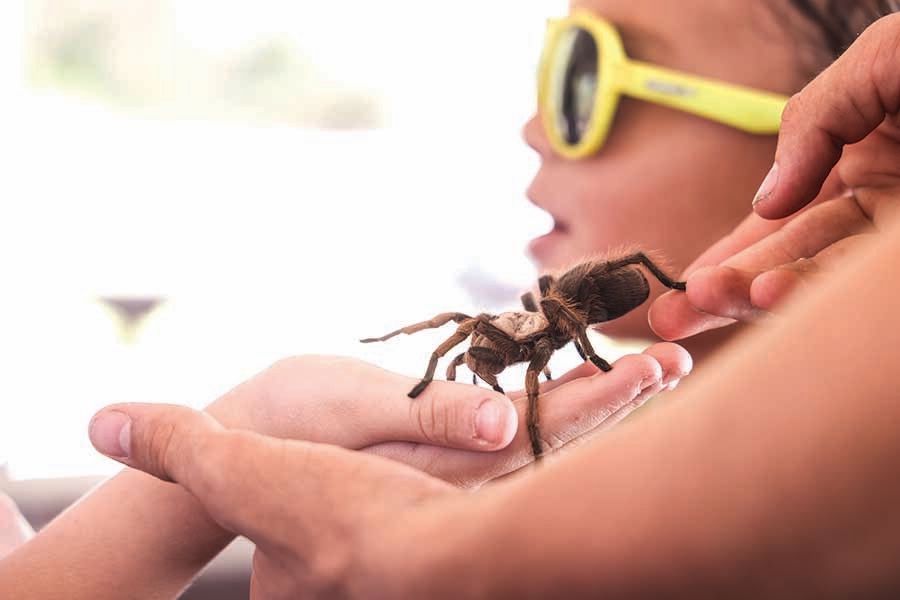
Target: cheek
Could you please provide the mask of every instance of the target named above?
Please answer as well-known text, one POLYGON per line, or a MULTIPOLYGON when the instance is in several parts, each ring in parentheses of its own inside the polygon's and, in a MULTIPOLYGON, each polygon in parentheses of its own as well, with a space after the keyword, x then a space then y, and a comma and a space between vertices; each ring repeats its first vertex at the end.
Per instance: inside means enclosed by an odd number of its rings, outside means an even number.
MULTIPOLYGON (((581 183, 574 186, 573 204, 578 216, 578 226, 573 228, 573 240, 582 254, 623 246, 635 245, 663 252, 674 267, 684 268, 704 250, 735 227, 750 211, 750 202, 757 185, 769 167, 774 151, 774 139, 752 136, 697 119, 676 114, 686 123, 650 128, 638 125, 614 141, 597 156, 579 165, 580 173, 571 175, 581 183)), ((641 125, 651 125, 651 119, 644 119, 641 125)))

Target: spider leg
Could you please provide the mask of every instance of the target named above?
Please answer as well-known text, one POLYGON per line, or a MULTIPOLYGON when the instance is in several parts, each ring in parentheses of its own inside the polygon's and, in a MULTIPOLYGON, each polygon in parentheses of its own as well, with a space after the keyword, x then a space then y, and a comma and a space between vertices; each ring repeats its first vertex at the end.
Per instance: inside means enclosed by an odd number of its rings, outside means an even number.
POLYGON ((497 392, 501 394, 505 394, 504 389, 500 386, 496 375, 488 374, 481 374, 480 377, 497 392))
POLYGON ((501 356, 501 360, 506 359, 505 365, 512 364, 516 361, 510 360, 519 356, 522 348, 522 344, 511 337, 505 332, 501 330, 485 319, 476 325, 477 331, 492 343, 501 356))
POLYGON ((612 369, 609 363, 597 355, 590 342, 588 337, 585 323, 579 319, 573 314, 566 307, 555 300, 542 300, 542 305, 545 314, 549 313, 557 315, 559 319, 567 321, 572 330, 576 331, 576 348, 585 360, 589 360, 596 366, 606 373, 612 369))
POLYGON ((478 386, 478 384, 477 375, 473 373, 472 376, 472 382, 474 386, 478 386))
POLYGON ((578 331, 578 340, 584 352, 592 363, 603 371, 608 372, 612 370, 612 366, 606 361, 597 355, 591 344, 587 335, 586 329, 583 328, 578 331))
POLYGON ((471 318, 471 317, 462 313, 454 312, 440 314, 429 320, 425 321, 401 328, 378 338, 368 338, 360 340, 363 343, 368 343, 385 341, 399 334, 412 334, 427 329, 438 328, 452 321, 459 323, 471 318))
POLYGON ((686 283, 673 280, 667 275, 641 251, 634 254, 611 261, 608 264, 611 271, 625 266, 636 264, 642 265, 646 268, 665 286, 671 289, 685 291, 686 289, 686 283))
POLYGON ((448 366, 446 373, 446 377, 447 381, 455 381, 456 377, 456 370, 458 366, 464 363, 466 355, 466 352, 463 352, 455 357, 448 366))
POLYGON ((525 385, 528 398, 526 421, 533 454, 536 460, 540 459, 543 453, 540 434, 538 405, 539 387, 538 373, 546 367, 553 352, 552 344, 545 339, 536 343, 534 354, 526 373, 526 381, 525 385))
POLYGON ((542 298, 546 295, 549 290, 550 286, 555 282, 555 278, 550 275, 544 275, 538 279, 539 290, 542 298))
POLYGON ((577 340, 573 340, 573 343, 575 348, 582 360, 586 362, 588 358, 585 353, 581 346, 577 340))
POLYGON ((551 323, 558 319, 564 320, 571 324, 573 330, 586 327, 588 325, 565 304, 554 298, 541 299, 541 309, 543 314, 551 323))
POLYGON ((528 312, 539 312, 539 309, 535 300, 534 296, 532 292, 527 292, 521 296, 521 302, 524 309, 528 312))
POLYGON ((496 391, 500 393, 505 393, 497 380, 496 373, 502 372, 506 365, 504 358, 500 353, 495 350, 481 346, 472 346, 468 352, 468 356, 475 360, 475 364, 476 374, 496 391))
POLYGON ((466 340, 472 333, 476 324, 478 323, 478 319, 474 318, 463 322, 458 328, 456 332, 437 348, 432 354, 424 378, 407 394, 411 398, 415 398, 419 396, 433 379, 438 360, 442 357, 454 347, 466 340))

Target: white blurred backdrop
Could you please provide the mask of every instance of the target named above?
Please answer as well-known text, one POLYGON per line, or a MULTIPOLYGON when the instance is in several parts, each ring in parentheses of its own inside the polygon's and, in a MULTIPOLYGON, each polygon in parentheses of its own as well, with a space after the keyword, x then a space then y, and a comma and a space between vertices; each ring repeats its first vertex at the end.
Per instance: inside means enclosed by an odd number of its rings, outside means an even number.
MULTIPOLYGON (((538 164, 519 133, 534 107, 535 71, 546 18, 566 10, 562 0, 512 2, 391 0, 214 2, 207 0, 8 0, 0 4, 6 169, 0 179, 0 459, 17 479, 113 472, 114 464, 95 455, 86 438, 87 421, 97 408, 118 401, 180 402, 199 407, 282 356, 301 353, 338 353, 358 356, 412 376, 421 375, 429 353, 450 331, 435 331, 370 347, 356 341, 447 310, 481 311, 513 308, 534 274, 523 249, 528 239, 549 229, 549 219, 525 200, 524 191, 538 164), (153 308, 130 322, 115 310, 123 305, 153 308)), ((557 372, 574 364, 575 355, 554 358, 557 372)), ((503 381, 516 389, 521 372, 513 372, 503 381)))

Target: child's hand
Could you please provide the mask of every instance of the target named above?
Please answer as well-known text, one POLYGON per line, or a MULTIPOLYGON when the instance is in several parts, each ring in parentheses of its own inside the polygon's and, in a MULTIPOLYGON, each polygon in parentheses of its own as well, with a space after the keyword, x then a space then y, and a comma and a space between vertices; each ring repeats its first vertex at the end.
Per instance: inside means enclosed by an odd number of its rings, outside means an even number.
MULTIPOLYGON (((412 400, 406 395, 418 380, 398 375, 355 359, 318 356, 286 358, 230 392, 207 409, 226 427, 252 430, 272 437, 327 443, 387 456, 463 486, 474 487, 523 467, 533 460, 524 423, 526 401, 520 393, 507 397, 483 387, 434 380, 422 395, 412 400)), ((621 358, 610 373, 597 373, 593 365, 580 367, 556 381, 545 384, 540 407, 545 439, 555 449, 623 416, 659 390, 677 383, 692 368, 688 352, 673 344, 657 344, 642 354, 621 358)))

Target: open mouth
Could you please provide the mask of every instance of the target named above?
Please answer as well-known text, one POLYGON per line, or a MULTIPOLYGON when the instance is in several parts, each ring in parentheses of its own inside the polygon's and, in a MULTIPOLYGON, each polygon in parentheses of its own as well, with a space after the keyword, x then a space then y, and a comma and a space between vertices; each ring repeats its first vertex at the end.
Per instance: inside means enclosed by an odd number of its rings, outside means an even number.
POLYGON ((534 239, 529 243, 528 252, 534 260, 544 266, 556 251, 559 245, 569 233, 569 225, 551 213, 550 215, 553 220, 553 225, 550 231, 534 239))

